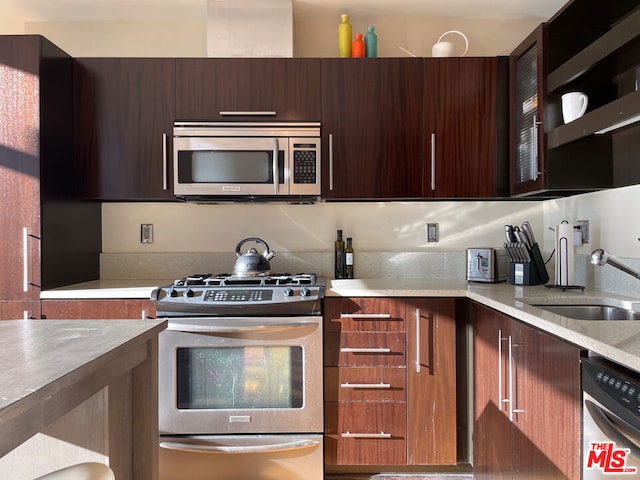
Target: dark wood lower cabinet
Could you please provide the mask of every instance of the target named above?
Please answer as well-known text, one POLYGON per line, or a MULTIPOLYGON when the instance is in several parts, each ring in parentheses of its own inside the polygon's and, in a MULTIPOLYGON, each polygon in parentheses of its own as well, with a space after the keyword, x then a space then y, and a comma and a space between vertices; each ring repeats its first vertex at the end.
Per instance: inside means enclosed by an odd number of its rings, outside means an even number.
POLYGON ((155 318, 155 305, 153 301, 149 300, 127 299, 108 299, 104 300, 42 300, 42 312, 43 318, 50 319, 138 319, 155 318))
POLYGON ((424 465, 456 465, 457 459, 456 366, 456 328, 454 299, 387 298, 326 298, 325 303, 325 460, 330 469, 348 468, 352 466, 376 466, 383 472, 424 465))
POLYGON ((0 301, 0 320, 36 319, 40 319, 40 310, 41 306, 39 301, 0 301))
POLYGON ((581 351, 576 347, 545 333, 484 307, 474 305, 474 386, 475 396, 473 446, 474 450, 474 474, 476 479, 545 479, 580 480, 581 409, 580 362, 581 351))

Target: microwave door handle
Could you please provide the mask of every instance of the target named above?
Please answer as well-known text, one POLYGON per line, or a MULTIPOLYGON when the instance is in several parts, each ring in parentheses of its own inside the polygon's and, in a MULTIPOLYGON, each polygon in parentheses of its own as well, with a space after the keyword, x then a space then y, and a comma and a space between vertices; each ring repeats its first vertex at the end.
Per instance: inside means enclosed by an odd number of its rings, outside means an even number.
POLYGON ((278 139, 274 137, 273 156, 273 172, 274 194, 276 195, 278 194, 279 172, 278 158, 279 148, 278 139))
POLYGON ((237 454, 269 453, 295 449, 300 449, 319 446, 320 442, 316 440, 298 440, 273 444, 259 445, 261 444, 239 446, 198 443, 198 444, 178 442, 161 442, 159 446, 164 449, 190 452, 209 453, 237 454))

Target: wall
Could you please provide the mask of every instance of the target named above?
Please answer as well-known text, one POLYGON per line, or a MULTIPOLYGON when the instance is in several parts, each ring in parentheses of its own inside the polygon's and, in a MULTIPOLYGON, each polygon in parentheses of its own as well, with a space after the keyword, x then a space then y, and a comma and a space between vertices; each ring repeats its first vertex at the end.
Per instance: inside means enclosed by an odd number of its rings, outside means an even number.
MULTIPOLYGON (((553 251, 553 235, 547 228, 563 220, 589 219, 592 223, 592 242, 576 251, 582 257, 581 282, 607 289, 636 292, 636 280, 610 267, 596 268, 584 264, 591 249, 602 246, 635 263, 640 257, 640 219, 637 207, 640 203, 640 186, 544 202, 429 202, 391 203, 329 203, 312 206, 262 205, 114 204, 104 204, 104 256, 118 256, 131 268, 144 267, 145 263, 130 262, 128 255, 162 255, 169 252, 232 252, 238 240, 248 236, 261 235, 274 250, 281 252, 320 251, 326 264, 336 230, 341 227, 352 237, 359 252, 412 252, 416 253, 461 252, 468 246, 499 246, 502 242, 502 226, 506 223, 519 223, 527 218, 533 225, 546 253, 553 251), (157 240, 151 245, 139 244, 139 223, 155 223, 157 240), (424 243, 424 225, 427 221, 440 223, 440 243, 424 243)), ((0 33, 41 33, 74 56, 206 56, 206 23, 181 18, 171 22, 127 21, 87 22, 83 21, 35 22, 3 12, 0 22, 0 33)), ((469 55, 506 55, 539 23, 540 19, 516 20, 478 19, 454 22, 445 18, 366 18, 351 15, 355 31, 364 30, 368 24, 375 25, 379 36, 380 56, 404 56, 397 46, 402 46, 417 55, 429 56, 431 46, 444 31, 455 29, 464 31, 470 39, 469 55)), ((304 20, 296 24, 295 45, 296 56, 325 57, 335 56, 337 20, 330 22, 304 20)), ((427 256, 427 267, 434 256, 427 256)))

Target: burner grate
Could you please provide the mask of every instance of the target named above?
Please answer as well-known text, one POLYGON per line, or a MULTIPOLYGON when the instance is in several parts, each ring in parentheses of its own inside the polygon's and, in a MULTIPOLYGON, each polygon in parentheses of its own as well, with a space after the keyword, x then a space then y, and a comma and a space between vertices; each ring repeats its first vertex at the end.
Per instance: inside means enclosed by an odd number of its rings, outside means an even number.
POLYGON ((316 274, 310 274, 302 273, 296 274, 285 273, 281 274, 270 274, 250 276, 239 276, 228 274, 196 274, 180 279, 174 281, 173 286, 183 287, 194 286, 218 287, 231 286, 308 286, 316 285, 317 279, 316 274))

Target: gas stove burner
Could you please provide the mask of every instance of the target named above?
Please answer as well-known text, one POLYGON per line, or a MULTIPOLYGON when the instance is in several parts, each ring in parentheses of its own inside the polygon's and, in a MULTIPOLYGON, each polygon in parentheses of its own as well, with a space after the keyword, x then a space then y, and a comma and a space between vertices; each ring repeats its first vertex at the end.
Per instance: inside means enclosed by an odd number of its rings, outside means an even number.
POLYGON ((233 286, 291 286, 316 285, 317 281, 317 275, 312 273, 309 274, 305 273, 292 274, 288 273, 276 274, 265 274, 245 276, 241 276, 224 273, 222 274, 196 274, 180 279, 174 281, 173 286, 177 287, 194 286, 216 287, 233 286))

